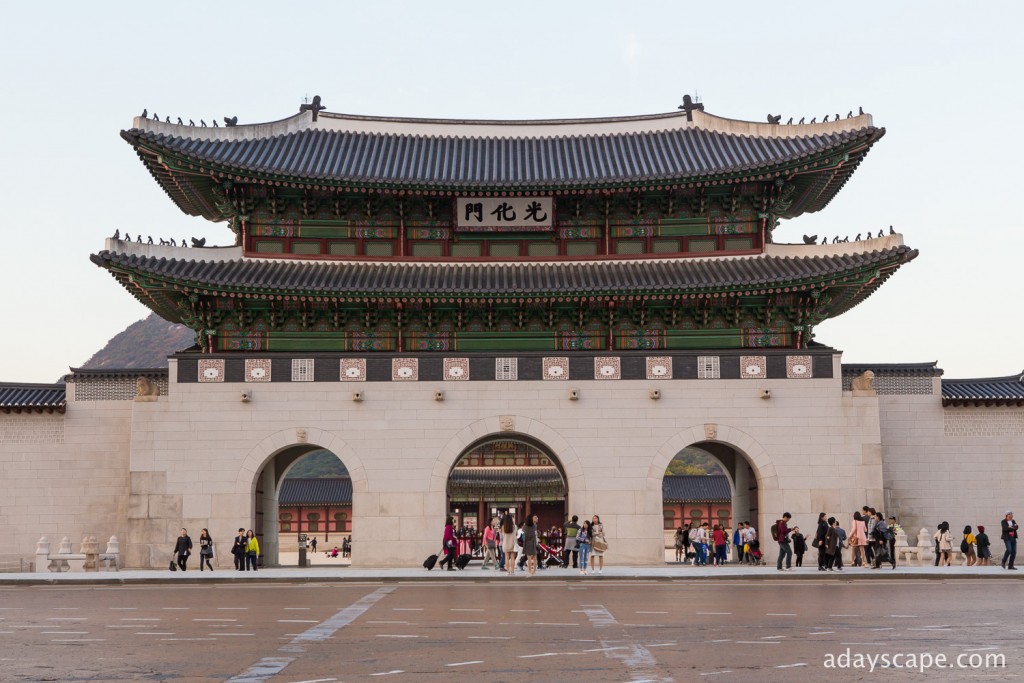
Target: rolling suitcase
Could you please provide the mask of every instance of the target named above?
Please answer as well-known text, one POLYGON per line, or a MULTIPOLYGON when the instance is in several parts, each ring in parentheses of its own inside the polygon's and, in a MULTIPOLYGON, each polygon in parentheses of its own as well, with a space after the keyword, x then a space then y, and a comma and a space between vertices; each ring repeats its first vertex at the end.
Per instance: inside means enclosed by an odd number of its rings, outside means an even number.
POLYGON ((428 557, 423 563, 423 567, 428 570, 432 570, 436 564, 438 560, 438 555, 434 554, 428 557))
POLYGON ((455 564, 458 570, 462 570, 469 564, 472 558, 471 554, 462 554, 456 559, 455 564))

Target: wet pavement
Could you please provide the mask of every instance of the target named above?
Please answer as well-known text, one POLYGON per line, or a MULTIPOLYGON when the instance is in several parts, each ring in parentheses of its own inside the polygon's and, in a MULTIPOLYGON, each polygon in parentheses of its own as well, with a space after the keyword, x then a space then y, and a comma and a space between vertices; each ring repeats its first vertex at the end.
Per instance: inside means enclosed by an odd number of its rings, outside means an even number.
POLYGON ((894 576, 866 581, 807 576, 801 581, 685 578, 650 580, 564 574, 543 580, 492 575, 474 582, 435 572, 430 580, 406 581, 174 583, 119 585, 5 585, 0 590, 0 680, 9 681, 226 681, 311 682, 397 680, 548 681, 584 677, 588 681, 797 681, 948 680, 1018 680, 1024 631, 1024 583, 999 577, 918 579, 894 576), (916 668, 881 670, 882 654, 916 668), (919 668, 925 657, 947 657, 948 666, 919 668), (862 667, 843 669, 843 655, 862 667))

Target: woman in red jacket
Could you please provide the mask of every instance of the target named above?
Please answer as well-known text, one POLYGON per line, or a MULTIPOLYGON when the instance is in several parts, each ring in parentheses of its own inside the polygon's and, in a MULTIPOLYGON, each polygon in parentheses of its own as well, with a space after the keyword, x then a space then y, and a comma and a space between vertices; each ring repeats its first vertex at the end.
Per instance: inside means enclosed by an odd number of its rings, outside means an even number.
POLYGON ((443 537, 443 548, 446 554, 439 564, 443 568, 446 562, 448 571, 454 571, 453 565, 456 554, 457 542, 454 531, 454 520, 450 515, 446 520, 443 537))

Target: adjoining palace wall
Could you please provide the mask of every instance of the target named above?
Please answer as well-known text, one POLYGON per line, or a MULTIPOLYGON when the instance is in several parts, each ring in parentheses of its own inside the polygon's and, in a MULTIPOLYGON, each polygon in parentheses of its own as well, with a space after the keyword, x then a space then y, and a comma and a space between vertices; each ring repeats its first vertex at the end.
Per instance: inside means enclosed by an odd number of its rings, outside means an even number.
MULTIPOLYGON (((39 538, 45 534, 55 545, 65 536, 70 538, 76 552, 84 535, 95 535, 103 550, 111 534, 123 539, 127 531, 126 514, 128 479, 129 432, 132 404, 122 401, 99 400, 76 403, 66 414, 28 413, 0 415, 0 538, 4 539, 3 555, 18 555, 30 559, 39 538)), ((73 385, 68 385, 69 399, 73 399, 73 385)))
POLYGON ((1024 487, 1024 407, 942 407, 938 377, 934 379, 933 393, 879 396, 885 485, 892 509, 912 538, 924 526, 933 532, 940 521, 948 521, 957 543, 964 525, 985 525, 995 548, 999 549, 999 523, 1008 509, 1020 512, 1024 487))

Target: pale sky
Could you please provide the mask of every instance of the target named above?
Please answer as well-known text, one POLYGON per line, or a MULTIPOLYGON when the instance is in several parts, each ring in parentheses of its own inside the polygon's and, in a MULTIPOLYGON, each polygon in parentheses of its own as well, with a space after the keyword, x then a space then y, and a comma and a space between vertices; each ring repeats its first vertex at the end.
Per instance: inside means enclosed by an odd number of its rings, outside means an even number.
POLYGON ((844 350, 844 362, 938 362, 948 377, 1007 375, 1024 370, 1021 282, 1024 218, 1017 206, 1024 136, 1012 130, 1024 115, 1022 3, 886 2, 834 3, 554 2, 194 3, 184 2, 22 3, 6 7, 0 33, 0 184, 3 207, 0 282, 3 288, 0 381, 50 382, 84 362, 112 336, 149 312, 88 258, 115 231, 170 237, 205 236, 210 244, 232 243, 228 227, 181 214, 118 134, 144 109, 184 120, 238 115, 240 123, 276 120, 295 113, 304 96, 319 94, 329 111, 388 116, 515 119, 628 115, 674 111, 684 93, 698 93, 710 114, 759 121, 769 113, 811 118, 863 107, 887 133, 827 209, 786 222, 775 232, 777 242, 800 242, 803 234, 852 236, 894 226, 920 254, 859 307, 817 328, 817 341, 844 350))

